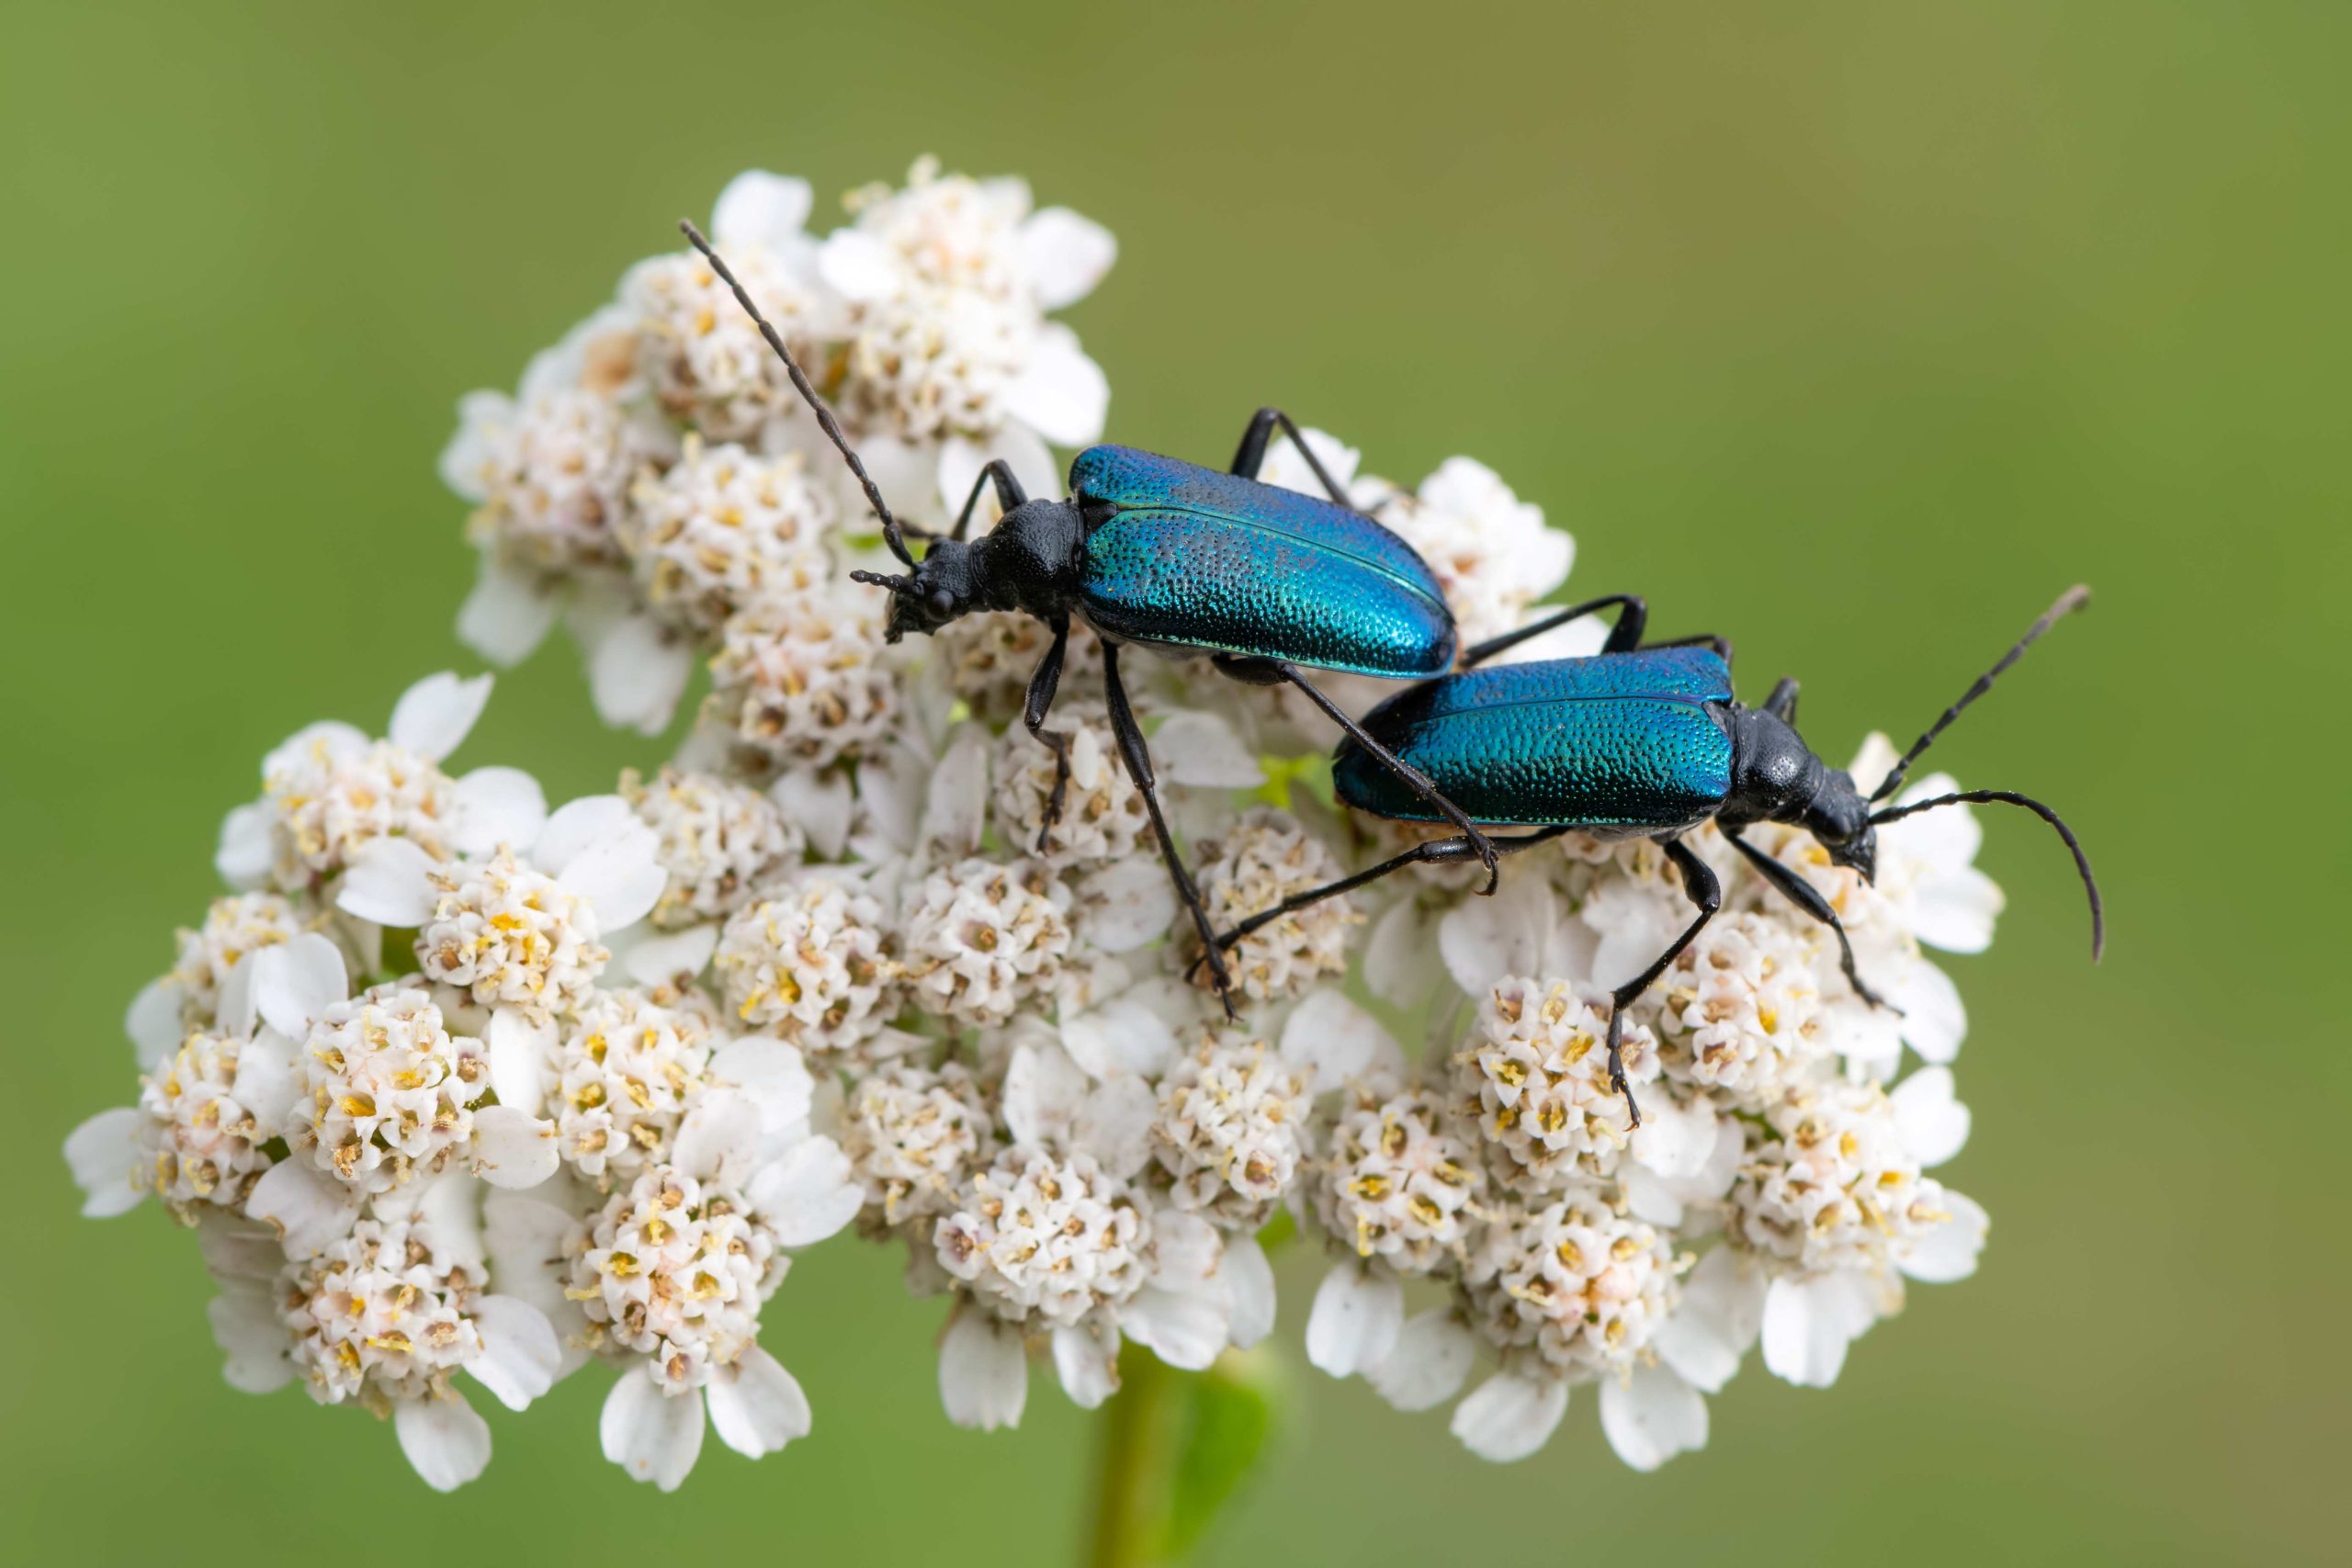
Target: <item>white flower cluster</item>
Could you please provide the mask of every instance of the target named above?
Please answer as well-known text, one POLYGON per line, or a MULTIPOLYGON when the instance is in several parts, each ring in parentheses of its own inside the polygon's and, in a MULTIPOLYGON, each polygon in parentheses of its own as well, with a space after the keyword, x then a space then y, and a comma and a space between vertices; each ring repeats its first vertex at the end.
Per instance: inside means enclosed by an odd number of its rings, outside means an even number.
MULTIPOLYGON (((1865 974, 1900 1012, 1856 998, 1829 940, 1708 829, 1689 840, 1724 880, 1724 913, 1629 1012, 1623 1058, 1643 1119, 1610 1084, 1608 996, 1689 922, 1675 873, 1655 847, 1567 839, 1511 858, 1491 900, 1458 872, 1407 873, 1272 921, 1229 953, 1236 1018, 1207 991, 1148 817, 1112 739, 1091 631, 1077 629, 1057 712, 1072 772, 1050 824, 1051 756, 1019 719, 1038 628, 994 613, 886 650, 882 595, 845 579, 876 552, 858 497, 735 301, 692 252, 642 263, 608 306, 533 365, 517 397, 473 396, 444 471, 473 502, 481 573, 461 628, 492 659, 520 658, 562 614, 585 648, 595 705, 607 721, 662 730, 701 656, 712 693, 676 753, 552 812, 527 773, 445 768, 489 700, 490 678, 430 677, 401 696, 384 736, 320 724, 268 754, 257 800, 229 814, 217 860, 230 886, 130 1012, 144 1087, 67 1142, 93 1215, 123 1212, 150 1191, 202 1237, 230 1382, 386 1412, 424 1479, 446 1489, 481 1472, 490 1441, 454 1373, 518 1408, 591 1359, 616 1371, 599 1426, 606 1457, 666 1490, 690 1472, 707 1430, 756 1456, 808 1431, 808 1402, 757 1335, 794 1251, 842 1230, 904 1249, 910 1290, 946 1298, 938 1387, 952 1419, 985 1428, 1019 1421, 1034 1351, 1081 1406, 1113 1395, 1125 1341, 1190 1370, 1272 1332, 1276 1285, 1260 1232, 1286 1219, 1334 1259, 1302 1321, 1309 1359, 1411 1409, 1459 1399, 1453 1429, 1490 1459, 1534 1452, 1587 1382, 1619 1454, 1644 1469, 1705 1440, 1706 1404, 1758 1338, 1774 1373, 1819 1385, 1910 1280, 1962 1278, 1984 1240, 1983 1212, 1929 1175, 1967 1133, 1948 1068, 1965 1026, 1955 992, 1919 947, 1982 948, 1998 906, 1963 810, 1889 824, 1873 887, 1781 829, 1750 835, 1840 909, 1865 974), (1380 1016, 1416 1025, 1430 1045, 1410 1062, 1380 1016)), ((720 199, 716 241, 826 389, 883 485, 936 526, 1000 456, 1038 493, 1058 492, 1048 448, 1093 439, 1106 403, 1101 375, 1048 313, 1091 289, 1113 256, 1108 235, 1015 185, 918 169, 906 189, 860 192, 849 226, 813 239, 802 183, 746 174, 720 199)), ((1236 684, 1200 662, 1127 661, 1170 825, 1219 927, 1394 852, 1405 829, 1342 818, 1317 781, 1332 727, 1285 692, 1236 684)), ((1430 559, 1468 640, 1523 625, 1567 574, 1573 547, 1482 466, 1452 458, 1415 491, 1356 476, 1356 454, 1310 431, 1324 465, 1430 559)), ((1584 623, 1517 649, 1522 658, 1592 650, 1584 623)), ((1317 485, 1288 442, 1268 454, 1271 482, 1317 485)), ((1329 689, 1359 709, 1390 688, 1339 677, 1329 689)))
MULTIPOLYGON (((458 629, 483 656, 501 665, 525 657, 561 618, 580 643, 597 711, 608 724, 658 734, 667 727, 698 659, 709 661, 712 692, 699 717, 707 747, 757 774, 858 757, 891 735, 904 697, 904 660, 885 649, 883 605, 844 578, 873 553, 875 525, 768 347, 706 260, 686 248, 638 264, 619 283, 615 300, 533 362, 515 393, 475 392, 460 402, 460 428, 441 460, 445 481, 476 508, 469 527, 481 570, 458 629)), ((710 228, 715 243, 841 412, 846 428, 910 521, 938 527, 959 509, 987 458, 1004 457, 1035 493, 1054 491, 1060 475, 1046 444, 1080 446, 1100 436, 1109 400, 1104 375, 1051 313, 1088 295, 1114 259, 1109 233, 1067 209, 1036 209, 1023 183, 944 175, 925 159, 902 189, 871 186, 849 197, 850 222, 820 238, 808 231, 813 198, 807 182, 757 171, 740 175, 720 196, 710 228)), ((418 812, 428 803, 386 795, 380 813, 418 812)))
POLYGON ((594 1354, 623 1370, 602 1422, 605 1452, 634 1473, 676 1485, 709 1423, 739 1450, 764 1453, 808 1428, 797 1385, 755 1345, 759 1306, 784 1274, 786 1253, 845 1225, 862 1201, 841 1149, 808 1122, 815 1085, 789 1043, 723 1032, 715 1000, 675 979, 707 958, 716 927, 658 928, 725 912, 798 842, 768 798, 729 782, 675 773, 549 811, 529 775, 492 767, 452 778, 440 764, 474 727, 491 683, 440 674, 409 690, 382 740, 341 725, 312 726, 268 756, 260 801, 230 814, 218 859, 232 881, 274 884, 219 899, 129 1015, 144 1081, 136 1104, 91 1118, 65 1145, 92 1215, 122 1213, 150 1191, 198 1235, 220 1292, 211 1317, 234 1386, 261 1393, 298 1379, 323 1404, 355 1403, 392 1418, 401 1448, 426 1483, 447 1490, 476 1476, 489 1460, 490 1430, 452 1381, 460 1371, 519 1410, 594 1354))

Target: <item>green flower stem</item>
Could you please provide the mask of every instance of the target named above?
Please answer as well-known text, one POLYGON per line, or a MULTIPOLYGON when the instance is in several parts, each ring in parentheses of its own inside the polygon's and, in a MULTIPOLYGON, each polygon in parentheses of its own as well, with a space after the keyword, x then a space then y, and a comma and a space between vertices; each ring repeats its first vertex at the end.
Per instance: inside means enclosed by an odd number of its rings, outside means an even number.
POLYGON ((1170 1450, 1169 1398, 1178 1376, 1149 1353, 1129 1345, 1121 1356, 1121 1386, 1099 1416, 1094 1515, 1089 1562, 1092 1568, 1145 1568, 1160 1562, 1174 1456, 1170 1450))

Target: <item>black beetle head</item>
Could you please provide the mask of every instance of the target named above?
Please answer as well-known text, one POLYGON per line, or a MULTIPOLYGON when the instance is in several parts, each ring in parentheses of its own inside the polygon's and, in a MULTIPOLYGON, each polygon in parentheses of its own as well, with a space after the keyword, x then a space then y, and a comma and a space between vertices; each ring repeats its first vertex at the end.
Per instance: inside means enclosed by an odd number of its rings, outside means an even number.
POLYGON ((1871 807, 1847 772, 1828 771, 1822 788, 1800 820, 1800 825, 1823 847, 1834 863, 1856 869, 1866 882, 1875 882, 1876 829, 1870 818, 1871 807))
POLYGON ((895 644, 910 632, 930 635, 977 608, 977 545, 944 537, 933 541, 909 575, 899 576, 860 571, 851 573, 854 580, 890 590, 893 601, 886 629, 886 639, 895 644))

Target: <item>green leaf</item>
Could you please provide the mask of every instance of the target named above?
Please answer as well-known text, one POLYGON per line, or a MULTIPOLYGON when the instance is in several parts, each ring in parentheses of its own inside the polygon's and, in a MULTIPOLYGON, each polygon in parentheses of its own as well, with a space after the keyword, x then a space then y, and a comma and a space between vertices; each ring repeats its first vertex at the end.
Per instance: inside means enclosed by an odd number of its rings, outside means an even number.
POLYGON ((1182 1380, 1179 1450, 1170 1489, 1162 1538, 1162 1556, 1180 1561, 1198 1544, 1224 1508, 1242 1489, 1265 1451, 1276 1421, 1274 1363, 1268 1358, 1228 1353, 1204 1373, 1182 1380))

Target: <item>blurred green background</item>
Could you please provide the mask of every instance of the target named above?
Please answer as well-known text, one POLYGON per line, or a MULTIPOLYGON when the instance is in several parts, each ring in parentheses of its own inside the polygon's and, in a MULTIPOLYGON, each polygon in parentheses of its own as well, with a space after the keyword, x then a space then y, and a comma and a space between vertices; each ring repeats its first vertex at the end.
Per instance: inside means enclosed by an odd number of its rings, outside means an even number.
MULTIPOLYGON (((745 165, 807 174, 823 203, 931 150, 970 173, 1014 172, 1116 231, 1122 261, 1074 320, 1113 379, 1112 436, 1214 459, 1269 400, 1363 445, 1370 468, 1409 480, 1457 450, 1485 458, 1579 540, 1572 591, 1642 590, 1664 631, 1734 635, 1751 698, 1784 670, 1804 676, 1807 732, 1839 757, 1871 726, 1913 732, 2067 582, 2099 592, 1940 751, 1967 782, 2031 788, 2070 812, 2107 881, 2111 957, 2087 966, 2080 900, 2058 846, 2023 817, 1989 816, 1985 862, 2012 895, 1994 952, 1956 963, 1974 1020, 1961 1081, 1978 1131, 1951 1176, 1996 1216, 1984 1270, 1872 1332, 1828 1393, 1781 1386, 1753 1361, 1715 1406, 1713 1445, 1651 1478, 1624 1472, 1599 1438, 1589 1392, 1547 1451, 1510 1469, 1466 1459, 1442 1427, 1308 1372, 1275 1458, 1209 1545, 1216 1562, 1635 1557, 1639 1562, 2344 1561, 2346 1032, 2335 1012, 2347 861, 2340 686, 2346 547, 2347 6, 2234 1, 1483 7, 646 4, 12 6, 0 61, 0 586, 7 767, 0 772, 0 943, 24 1168, 1 1299, 0 1557, 224 1563, 322 1550, 350 1568, 489 1540, 569 1563, 772 1551, 811 1562, 1051 1562, 1080 1539, 1091 1433, 1041 1375, 1018 1434, 956 1432, 936 1412, 933 1303, 910 1303, 882 1253, 839 1241, 805 1260, 766 1333, 811 1393, 818 1435, 757 1469, 712 1445, 682 1495, 631 1485, 596 1455, 594 1375, 498 1432, 487 1479, 435 1502, 373 1421, 220 1383, 193 1247, 152 1210, 103 1226, 77 1220, 58 1140, 132 1083, 117 1014, 213 892, 212 836, 269 743, 316 716, 379 724, 411 676, 462 659, 449 627, 472 567, 432 467, 460 391, 502 385, 745 165)), ((578 792, 658 753, 594 730, 570 649, 556 644, 503 688, 479 750, 578 792)))

